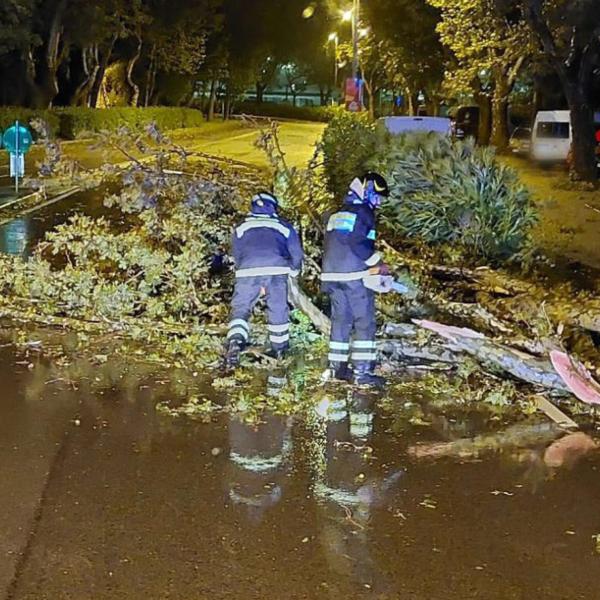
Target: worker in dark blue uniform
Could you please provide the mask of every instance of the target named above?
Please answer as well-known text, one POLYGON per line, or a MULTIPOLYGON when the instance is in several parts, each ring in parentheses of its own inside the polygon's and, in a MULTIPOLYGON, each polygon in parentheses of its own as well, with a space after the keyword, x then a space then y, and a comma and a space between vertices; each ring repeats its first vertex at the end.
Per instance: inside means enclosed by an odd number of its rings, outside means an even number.
POLYGON ((365 285, 364 277, 375 274, 389 275, 388 269, 375 249, 375 210, 389 191, 386 181, 380 174, 368 173, 352 181, 342 209, 328 217, 326 225, 325 248, 321 279, 323 291, 330 295, 332 324, 328 358, 331 376, 336 379, 351 381, 361 385, 382 386, 385 380, 375 374, 376 352, 375 336, 376 330, 374 291, 365 285), (353 371, 348 367, 351 360, 353 371))
POLYGON ((267 304, 269 337, 273 355, 279 359, 289 347, 288 277, 299 275, 303 260, 303 251, 299 237, 293 226, 278 216, 278 199, 270 192, 261 192, 252 199, 250 214, 233 230, 232 247, 235 264, 235 288, 232 300, 232 311, 227 338, 226 364, 230 367, 238 366, 240 353, 249 340, 250 329, 249 321, 253 308, 263 294, 267 304))

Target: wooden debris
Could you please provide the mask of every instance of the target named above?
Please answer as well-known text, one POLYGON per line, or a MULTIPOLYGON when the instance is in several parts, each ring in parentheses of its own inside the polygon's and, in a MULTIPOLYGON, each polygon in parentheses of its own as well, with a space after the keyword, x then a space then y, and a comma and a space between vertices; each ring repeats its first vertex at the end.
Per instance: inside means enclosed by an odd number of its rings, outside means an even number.
POLYGON ((564 429, 578 429, 578 424, 545 397, 541 395, 535 395, 534 400, 537 408, 541 411, 560 427, 564 429))

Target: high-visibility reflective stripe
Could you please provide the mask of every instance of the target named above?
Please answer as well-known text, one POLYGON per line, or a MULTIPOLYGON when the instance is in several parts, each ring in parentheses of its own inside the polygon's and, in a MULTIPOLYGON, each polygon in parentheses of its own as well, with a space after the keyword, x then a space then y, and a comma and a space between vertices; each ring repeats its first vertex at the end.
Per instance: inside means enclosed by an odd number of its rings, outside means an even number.
POLYGON ((260 276, 288 275, 290 271, 289 267, 273 266, 266 266, 264 267, 258 267, 242 269, 238 269, 235 274, 236 278, 260 276))
POLYGON ((350 347, 350 344, 346 342, 329 341, 329 348, 333 350, 344 350, 348 351, 350 347))
POLYGON ((239 326, 243 327, 247 330, 249 330, 249 326, 248 322, 242 319, 235 319, 231 321, 230 320, 229 327, 230 329, 234 327, 239 326))
POLYGON ((354 228, 357 219, 357 215, 355 213, 347 212, 339 212, 335 213, 329 218, 327 226, 327 231, 338 230, 351 232, 354 228))
POLYGON ((350 414, 350 422, 357 424, 369 424, 373 422, 374 417, 373 413, 357 413, 355 412, 350 414))
POLYGON ((287 384, 287 380, 288 379, 274 376, 268 376, 267 382, 272 385, 275 386, 282 386, 287 384))
POLYGON ((248 331, 242 327, 241 326, 237 326, 232 328, 228 331, 227 337, 230 338, 234 336, 238 335, 244 338, 244 339, 248 339, 249 335, 248 331))
POLYGON ((372 432, 373 426, 369 423, 352 423, 351 421, 350 428, 350 436, 357 438, 364 438, 369 436, 372 432))
POLYGON ((345 410, 332 410, 327 413, 327 419, 331 421, 339 421, 344 420, 347 416, 347 411, 345 410))
POLYGON ((288 335, 290 334, 286 334, 282 335, 270 335, 269 338, 271 343, 278 344, 283 343, 289 341, 290 336, 288 335))
POLYGON ((347 354, 335 353, 329 353, 328 355, 328 359, 329 361, 340 362, 348 362, 348 358, 349 358, 347 354))
POLYGON ((373 361, 377 359, 377 354, 375 353, 371 353, 365 352, 359 353, 353 352, 351 356, 352 360, 359 361, 373 361))
POLYGON ((354 281, 362 279, 369 274, 368 270, 366 271, 362 271, 342 273, 321 273, 321 281, 338 282, 354 281))
POLYGON ((370 341, 354 340, 352 342, 352 348, 361 349, 372 349, 376 348, 376 341, 368 340, 370 341))
POLYGON ((365 261, 365 263, 369 266, 373 266, 380 262, 381 258, 381 257, 378 253, 374 253, 370 258, 365 261))
POLYGON ((236 234, 239 239, 248 231, 253 229, 264 228, 275 230, 282 234, 285 238, 289 238, 290 234, 290 229, 275 220, 271 221, 264 219, 252 219, 244 222, 236 228, 236 234))
POLYGON ((376 240, 376 232, 373 228, 372 230, 370 230, 367 237, 369 238, 367 239, 374 240, 372 241, 376 240))
POLYGON ((236 452, 230 452, 230 460, 245 470, 262 473, 276 469, 283 463, 284 459, 283 455, 279 454, 272 457, 252 456, 243 456, 236 452))
POLYGON ((286 324, 276 325, 270 325, 269 323, 268 328, 269 332, 276 333, 283 333, 288 331, 289 327, 289 323, 284 323, 286 324))

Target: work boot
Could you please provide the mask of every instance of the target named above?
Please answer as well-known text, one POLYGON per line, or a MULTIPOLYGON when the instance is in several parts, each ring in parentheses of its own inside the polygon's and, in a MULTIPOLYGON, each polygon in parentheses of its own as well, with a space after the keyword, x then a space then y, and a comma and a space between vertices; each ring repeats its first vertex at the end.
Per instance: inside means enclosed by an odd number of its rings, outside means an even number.
POLYGON ((368 363, 355 366, 353 382, 356 385, 363 387, 367 387, 380 389, 386 386, 386 382, 385 378, 375 374, 374 371, 374 365, 368 363))
POLYGON ((352 372, 347 363, 330 363, 329 367, 330 379, 333 380, 350 382, 352 379, 352 372))
POLYGON ((227 369, 234 369, 238 367, 240 363, 240 357, 243 346, 239 340, 235 339, 231 339, 228 344, 225 356, 224 364, 227 369))
POLYGON ((289 348, 276 349, 272 348, 264 354, 269 357, 272 358, 278 361, 280 361, 284 360, 287 355, 289 348))

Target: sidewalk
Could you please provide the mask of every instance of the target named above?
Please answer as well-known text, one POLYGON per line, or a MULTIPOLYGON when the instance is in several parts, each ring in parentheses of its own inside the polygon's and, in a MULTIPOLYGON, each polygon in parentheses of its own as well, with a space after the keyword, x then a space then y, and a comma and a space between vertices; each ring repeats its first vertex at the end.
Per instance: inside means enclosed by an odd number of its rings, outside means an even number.
POLYGON ((541 221, 535 232, 535 240, 548 255, 566 258, 571 261, 576 261, 593 268, 600 269, 600 244, 598 238, 600 231, 600 191, 584 192, 558 189, 557 185, 566 182, 566 172, 558 168, 552 169, 541 169, 520 158, 514 157, 501 157, 502 161, 517 170, 523 183, 531 189, 535 196, 540 212, 541 221))

